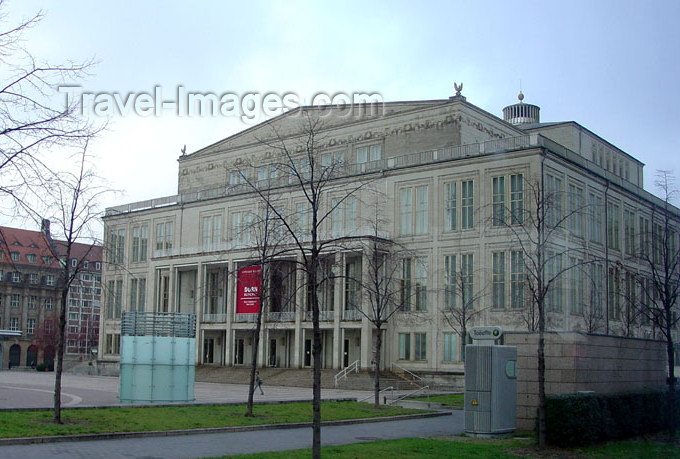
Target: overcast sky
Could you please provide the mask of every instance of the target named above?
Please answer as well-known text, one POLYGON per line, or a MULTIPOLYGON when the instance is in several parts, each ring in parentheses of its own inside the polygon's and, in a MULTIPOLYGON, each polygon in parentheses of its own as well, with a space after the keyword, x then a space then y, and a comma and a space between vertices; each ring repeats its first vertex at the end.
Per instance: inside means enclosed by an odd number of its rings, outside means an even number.
MULTIPOLYGON (((453 94, 453 82, 463 82, 466 100, 500 117, 503 107, 516 102, 521 83, 526 102, 541 106, 541 121, 576 121, 645 163, 645 188, 653 192, 654 171, 674 168, 680 157, 680 1, 553 1, 335 2, 332 8, 317 2, 159 2, 119 1, 115 2, 15 0, 4 6, 11 23, 42 9, 46 15, 41 24, 26 35, 26 45, 36 56, 53 62, 80 61, 94 57, 99 63, 90 78, 82 82, 83 92, 119 94, 153 92, 157 85, 165 95, 174 94, 179 85, 189 91, 208 93, 295 93, 306 99, 316 92, 378 92, 387 101, 447 98, 453 94)), ((177 161, 183 144, 189 153, 250 126, 235 116, 179 116, 176 110, 164 110, 159 116, 119 115, 111 117, 109 127, 91 147, 101 175, 123 193, 103 203, 108 206, 175 194, 177 190, 177 161)))

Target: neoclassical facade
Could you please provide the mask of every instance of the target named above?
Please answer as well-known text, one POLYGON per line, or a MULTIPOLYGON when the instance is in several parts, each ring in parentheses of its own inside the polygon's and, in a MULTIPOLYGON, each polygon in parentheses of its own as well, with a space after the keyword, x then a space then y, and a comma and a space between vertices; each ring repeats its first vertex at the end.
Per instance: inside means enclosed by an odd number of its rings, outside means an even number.
MULTIPOLYGON (((627 318, 627 310, 640 300, 634 275, 645 268, 634 255, 648 243, 655 212, 664 202, 643 190, 643 163, 575 122, 540 123, 538 107, 521 101, 504 109, 502 119, 471 104, 460 94, 448 99, 386 103, 380 106, 299 108, 178 159, 178 194, 109 208, 104 219, 106 242, 103 282, 105 294, 100 325, 100 360, 115 363, 119 354, 120 318, 123 311, 191 312, 197 314, 197 362, 215 365, 246 365, 251 362, 254 314, 238 307, 238 272, 257 261, 254 236, 243 228, 252 223, 262 190, 275 190, 276 208, 288 216, 303 240, 310 228, 304 199, 294 177, 275 166, 281 155, 280 144, 303 160, 308 133, 300 131, 305 119, 321 120, 314 144, 317 168, 335 167, 323 207, 334 210, 318 229, 320 238, 345 240, 323 255, 327 277, 320 293, 323 367, 340 369, 357 360, 361 368, 370 368, 374 357, 375 330, 364 315, 366 296, 357 280, 368 275, 368 256, 361 243, 376 236, 400 249, 398 276, 392 286, 401 292, 400 310, 391 316, 384 328, 381 362, 386 369, 395 364, 412 370, 444 372, 462 369, 460 331, 450 314, 464 302, 469 305, 470 325, 499 325, 507 329, 526 330, 528 294, 524 285, 525 265, 514 228, 521 212, 531 211, 535 186, 553 196, 548 217, 559 228, 547 249, 551 258, 548 273, 562 273, 549 291, 548 322, 551 329, 595 331, 648 337, 653 331, 643 320, 627 318), (379 232, 370 224, 380 212, 379 232)), ((311 367, 311 323, 304 275, 296 268, 300 256, 291 251, 271 262, 271 276, 260 286, 270 300, 264 313, 258 363, 285 368, 311 367)), ((309 164, 299 162, 298 171, 309 172, 309 164)))

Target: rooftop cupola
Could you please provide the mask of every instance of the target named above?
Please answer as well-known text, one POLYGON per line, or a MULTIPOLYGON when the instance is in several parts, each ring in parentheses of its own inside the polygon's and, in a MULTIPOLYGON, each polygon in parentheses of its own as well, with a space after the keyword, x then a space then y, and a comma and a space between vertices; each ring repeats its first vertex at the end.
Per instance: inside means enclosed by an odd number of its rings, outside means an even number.
POLYGON ((521 90, 518 95, 519 103, 514 104, 503 108, 503 120, 514 125, 527 124, 540 123, 540 107, 535 105, 523 103, 524 96, 521 90))

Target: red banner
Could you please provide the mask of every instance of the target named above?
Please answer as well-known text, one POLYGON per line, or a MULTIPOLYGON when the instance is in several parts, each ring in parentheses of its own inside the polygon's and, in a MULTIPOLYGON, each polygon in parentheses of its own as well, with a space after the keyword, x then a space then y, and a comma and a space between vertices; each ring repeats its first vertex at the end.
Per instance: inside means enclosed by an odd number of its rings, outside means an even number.
POLYGON ((258 313, 260 309, 261 273, 261 266, 249 266, 238 270, 237 279, 237 296, 236 313, 242 314, 243 313, 251 314, 258 313))

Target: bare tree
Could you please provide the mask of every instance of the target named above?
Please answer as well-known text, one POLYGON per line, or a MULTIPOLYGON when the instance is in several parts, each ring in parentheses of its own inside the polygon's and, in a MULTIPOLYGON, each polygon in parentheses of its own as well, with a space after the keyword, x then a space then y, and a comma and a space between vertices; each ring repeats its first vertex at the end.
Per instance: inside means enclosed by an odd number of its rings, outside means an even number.
POLYGON ((444 262, 444 300, 441 312, 445 321, 460 337, 460 350, 461 360, 465 361, 465 347, 467 343, 468 329, 487 308, 481 307, 480 299, 486 295, 485 288, 475 288, 474 279, 475 275, 473 267, 470 262, 472 255, 466 255, 464 259, 460 260, 460 268, 458 268, 458 256, 446 256, 444 262))
POLYGON ((87 143, 82 152, 75 157, 79 162, 79 170, 74 173, 62 173, 59 177, 60 187, 53 190, 53 215, 49 219, 59 236, 59 240, 51 239, 50 246, 53 256, 60 261, 60 272, 58 284, 60 296, 58 313, 57 340, 57 359, 55 369, 54 411, 54 421, 61 424, 61 382, 63 367, 66 312, 70 287, 83 268, 83 263, 90 252, 98 242, 92 225, 98 221, 100 215, 97 210, 97 203, 101 195, 109 191, 98 184, 98 178, 88 166, 86 153, 87 143), (88 248, 80 258, 73 258, 74 248, 77 243, 85 243, 88 248))
MULTIPOLYGON (((260 205, 260 212, 254 215, 252 223, 242 229, 251 233, 254 245, 255 257, 253 266, 260 271, 260 288, 256 294, 260 304, 256 316, 255 327, 253 331, 253 342, 246 416, 252 416, 256 374, 258 362, 257 357, 261 334, 263 314, 271 309, 271 289, 268 288, 271 281, 272 266, 276 258, 285 254, 285 250, 280 248, 283 241, 281 228, 277 217, 268 205, 260 205)), ((263 196, 267 195, 271 190, 263 190, 263 196)))
POLYGON ((666 344, 668 375, 668 404, 670 412, 670 438, 675 439, 677 413, 675 409, 676 386, 674 348, 675 342, 674 331, 678 323, 678 296, 680 292, 680 246, 678 238, 680 227, 680 217, 677 210, 671 203, 679 190, 675 187, 674 178, 671 171, 657 171, 656 185, 662 193, 663 204, 653 209, 651 239, 651 250, 646 247, 640 247, 639 256, 647 271, 640 277, 641 293, 644 297, 644 306, 641 313, 661 334, 666 344))
POLYGON ((383 340, 383 327, 397 311, 403 310, 403 302, 396 284, 403 279, 401 268, 401 262, 406 253, 404 249, 393 241, 386 238, 381 229, 387 226, 387 222, 381 218, 380 205, 380 195, 377 191, 373 191, 375 199, 374 205, 374 212, 369 223, 371 234, 361 239, 359 250, 365 254, 364 260, 367 262, 366 277, 359 275, 345 281, 356 283, 362 293, 362 300, 356 306, 358 311, 372 324, 376 334, 375 349, 375 355, 373 360, 374 382, 374 408, 380 408, 379 400, 381 367, 381 356, 383 340))
POLYGON ((583 210, 580 206, 564 211, 562 207, 563 193, 555 184, 546 184, 546 175, 542 174, 537 179, 527 180, 520 174, 516 179, 515 190, 521 190, 522 199, 514 199, 514 205, 508 208, 501 204, 494 203, 492 222, 494 226, 505 228, 511 236, 514 249, 520 251, 525 279, 525 283, 529 296, 528 300, 535 312, 535 319, 539 336, 537 353, 539 402, 538 409, 538 428, 539 446, 544 447, 546 443, 545 342, 545 333, 547 329, 547 314, 553 308, 562 307, 559 303, 562 293, 561 285, 566 272, 586 263, 563 263, 565 255, 572 253, 580 259, 586 259, 582 249, 559 246, 559 234, 565 230, 572 215, 583 210))
MULTIPOLYGON (((324 165, 320 149, 323 145, 323 125, 318 116, 305 109, 300 109, 300 128, 295 136, 282 135, 273 127, 273 138, 259 140, 262 145, 275 150, 276 158, 273 165, 305 204, 309 225, 304 231, 299 231, 295 212, 287 213, 278 204, 278 199, 266 190, 272 189, 272 184, 261 184, 244 176, 247 186, 264 205, 270 209, 288 238, 295 254, 300 269, 304 274, 308 291, 308 306, 312 314, 313 342, 312 346, 313 368, 313 457, 320 457, 321 419, 320 405, 321 395, 321 333, 319 325, 320 309, 319 291, 326 278, 320 275, 323 271, 324 253, 338 244, 338 239, 324 237, 322 229, 335 210, 343 206, 345 201, 356 194, 364 186, 361 180, 350 181, 337 178, 343 163, 336 160, 324 165)), ((290 193, 291 187, 286 187, 283 192, 290 193)))
MULTIPOLYGON (((22 215, 39 204, 46 204, 45 199, 55 180, 48 154, 53 155, 61 149, 82 148, 90 138, 96 134, 100 128, 84 120, 80 115, 80 108, 76 101, 70 101, 68 105, 63 103, 64 98, 58 94, 60 86, 70 85, 86 76, 93 65, 92 61, 57 65, 41 62, 23 47, 24 35, 41 22, 44 13, 40 12, 16 25, 5 26, 0 33, 0 60, 5 71, 0 79, 0 118, 2 122, 0 129, 0 193, 11 198, 8 202, 10 207, 3 210, 11 215, 22 215)), ((7 13, 3 11, 0 15, 0 23, 7 21, 7 13)), ((6 10, 5 2, 0 2, 0 10, 6 10)))

